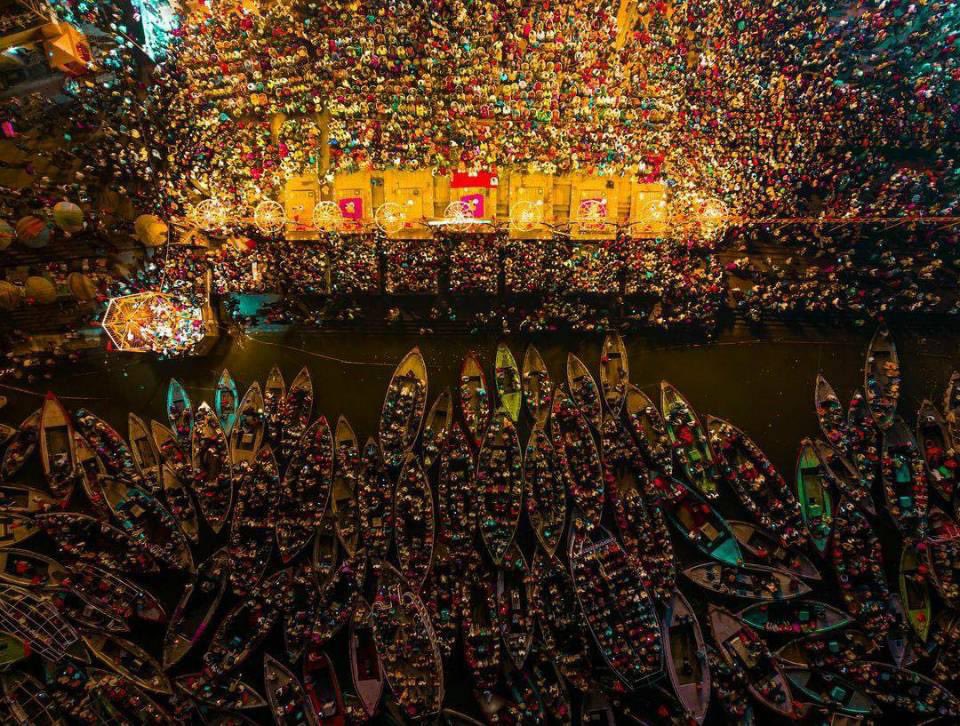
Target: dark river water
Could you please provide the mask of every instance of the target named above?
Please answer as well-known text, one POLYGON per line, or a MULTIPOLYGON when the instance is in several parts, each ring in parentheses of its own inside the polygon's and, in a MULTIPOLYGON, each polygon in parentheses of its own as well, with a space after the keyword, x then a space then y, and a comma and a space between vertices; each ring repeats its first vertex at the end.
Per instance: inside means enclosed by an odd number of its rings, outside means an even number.
MULTIPOLYGON (((133 410, 145 419, 165 420, 164 401, 170 376, 181 379, 194 402, 213 401, 214 387, 223 367, 230 369, 242 394, 253 380, 263 381, 272 365, 280 365, 288 384, 304 364, 310 368, 315 386, 315 417, 322 412, 332 424, 341 412, 350 419, 361 441, 375 434, 384 392, 395 365, 412 346, 419 345, 429 366, 429 403, 443 387, 455 385, 461 359, 468 350, 475 348, 490 371, 498 338, 491 335, 435 336, 372 336, 291 330, 221 340, 210 357, 166 362, 106 353, 95 366, 86 364, 57 378, 51 387, 71 409, 82 406, 92 409, 125 434, 127 412, 133 410)), ((845 403, 863 381, 862 358, 873 329, 833 330, 779 328, 760 338, 734 329, 708 345, 673 344, 662 336, 655 339, 627 337, 631 380, 657 400, 659 380, 667 379, 678 387, 701 414, 711 413, 732 421, 754 438, 791 482, 800 439, 819 434, 813 403, 814 379, 822 371, 845 403)), ((904 375, 900 411, 912 428, 919 402, 928 397, 939 404, 951 370, 960 364, 957 333, 894 329, 904 375)), ((531 339, 540 349, 555 381, 564 380, 566 354, 572 350, 597 372, 601 338, 558 335, 506 338, 518 362, 531 339)), ((34 395, 4 388, 10 404, 0 412, 0 421, 15 423, 40 404, 43 390, 34 387, 34 395)), ((881 512, 876 524, 884 545, 889 580, 894 591, 899 543, 888 518, 881 512)), ((452 673, 451 700, 466 710, 465 674, 452 673)), ((153 584, 172 609, 180 590, 180 584, 162 580, 153 584)), ((159 649, 163 629, 150 628, 133 638, 159 649)), ((814 594, 839 604, 824 564, 825 582, 814 594)), ((259 689, 262 671, 258 660, 244 671, 259 689)), ((678 548, 683 567, 704 559, 693 552, 678 548)), ((344 639, 340 637, 330 645, 332 655, 343 665, 344 639)), ((189 662, 198 667, 202 645, 175 674, 190 672, 189 662)), ((705 602, 688 581, 682 586, 700 608, 705 602)), ((215 546, 211 541, 195 553, 198 562, 215 546)), ((250 715, 265 723, 270 722, 266 711, 250 715)), ((281 651, 280 637, 275 637, 273 650, 281 651)))

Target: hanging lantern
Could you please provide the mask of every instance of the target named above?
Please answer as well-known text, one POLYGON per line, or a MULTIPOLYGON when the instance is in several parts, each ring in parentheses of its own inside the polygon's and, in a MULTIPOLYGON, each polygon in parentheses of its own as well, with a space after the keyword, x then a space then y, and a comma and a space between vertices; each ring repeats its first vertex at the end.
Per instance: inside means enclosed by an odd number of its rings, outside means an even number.
POLYGON ((16 232, 10 224, 4 220, 0 220, 0 251, 4 250, 10 247, 16 235, 16 232))
POLYGON ((270 200, 266 200, 259 203, 254 212, 254 220, 255 224, 260 231, 265 234, 274 234, 280 231, 286 223, 286 215, 283 207, 280 203, 270 200))
POLYGON ((168 227, 160 218, 154 215, 145 214, 140 216, 135 220, 134 227, 135 237, 139 241, 146 247, 156 247, 162 245, 167 239, 168 227))
POLYGON ((82 209, 77 205, 71 202, 65 201, 61 201, 54 206, 53 211, 53 217, 54 221, 59 228, 68 233, 75 233, 81 231, 84 227, 84 215, 82 209))
POLYGON ((48 278, 37 276, 29 276, 25 282, 25 297, 37 304, 51 304, 55 302, 57 298, 57 293, 54 285, 48 278))
POLYGON ((191 352, 205 335, 201 308, 187 300, 170 294, 157 292, 146 292, 111 299, 102 322, 102 326, 115 347, 123 352, 149 352, 167 355, 182 355, 191 352))
POLYGON ((32 215, 21 218, 16 225, 16 234, 20 242, 29 248, 34 249, 44 248, 49 242, 51 235, 51 231, 46 222, 38 217, 32 215))

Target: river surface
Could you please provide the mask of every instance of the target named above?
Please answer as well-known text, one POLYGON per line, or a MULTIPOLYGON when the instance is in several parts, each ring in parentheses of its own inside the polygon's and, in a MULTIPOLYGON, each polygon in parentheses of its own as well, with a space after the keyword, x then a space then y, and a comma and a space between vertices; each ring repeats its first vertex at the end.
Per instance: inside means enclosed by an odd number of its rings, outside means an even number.
MULTIPOLYGON (((109 353, 60 376, 50 386, 70 408, 89 407, 126 435, 126 414, 133 410, 145 419, 165 420, 164 404, 169 377, 177 376, 185 385, 195 405, 204 399, 212 403, 216 381, 225 366, 233 373, 241 394, 254 379, 263 382, 271 366, 279 365, 288 384, 304 364, 310 368, 315 388, 314 416, 323 413, 332 424, 341 413, 349 418, 361 440, 376 433, 384 392, 395 365, 412 346, 419 345, 429 368, 429 403, 443 387, 456 385, 461 358, 470 348, 479 352, 492 382, 492 362, 498 338, 492 335, 428 336, 337 334, 295 329, 222 339, 207 358, 165 361, 109 353)), ((819 434, 813 403, 814 379, 822 371, 844 402, 863 384, 862 360, 873 329, 834 331, 780 327, 762 338, 734 329, 708 345, 672 344, 664 338, 627 337, 631 380, 657 401, 659 382, 665 378, 677 386, 701 414, 713 414, 730 420, 754 438, 791 482, 800 439, 819 434)), ((940 403, 950 371, 960 364, 957 333, 893 329, 904 373, 900 411, 912 428, 918 406, 925 397, 940 403)), ((574 351, 597 373, 601 337, 557 335, 505 338, 519 362, 529 341, 537 344, 556 382, 564 380, 566 354, 574 351)), ((29 394, 3 388, 11 402, 0 414, 0 421, 15 423, 40 404, 43 390, 34 387, 29 394)), ((876 524, 883 543, 889 581, 895 591, 899 542, 890 521, 881 511, 876 524)), ((839 605, 828 567, 824 564, 825 581, 815 594, 839 605)), ((453 673, 452 701, 466 710, 463 675, 453 673)), ((154 582, 172 609, 180 589, 179 583, 154 582)), ((163 631, 148 628, 135 639, 159 646, 163 631)), ((694 552, 679 548, 683 567, 704 559, 694 552)), ((259 661, 244 669, 251 681, 260 687, 259 661)), ((705 600, 686 581, 683 587, 701 610, 705 600)), ((342 671, 343 637, 330 645, 342 671)), ((198 562, 219 543, 204 542, 195 554, 198 562)), ((186 659, 199 667, 199 651, 186 659)), ((720 508, 733 515, 729 502, 722 502, 720 508)), ((278 635, 274 642, 278 653, 282 648, 278 635)), ((255 716, 266 721, 266 712, 255 716)))

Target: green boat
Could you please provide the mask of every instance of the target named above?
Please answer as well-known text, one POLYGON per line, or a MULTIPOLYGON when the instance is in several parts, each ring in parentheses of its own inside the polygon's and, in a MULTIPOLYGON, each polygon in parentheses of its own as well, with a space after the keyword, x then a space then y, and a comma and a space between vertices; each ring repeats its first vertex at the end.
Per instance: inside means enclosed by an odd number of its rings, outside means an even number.
POLYGON ((672 485, 677 494, 662 499, 662 507, 671 523, 685 539, 705 554, 722 563, 737 566, 743 564, 743 557, 738 543, 725 519, 702 498, 682 482, 674 481, 672 485))
POLYGON ((185 389, 178 379, 171 378, 168 388, 166 409, 170 427, 175 433, 181 444, 189 443, 193 428, 193 413, 191 401, 185 389))
POLYGON ((661 409, 668 436, 676 452, 687 480, 704 496, 709 499, 717 499, 719 495, 717 484, 720 478, 717 462, 703 425, 693 408, 681 393, 670 383, 661 381, 661 409))
POLYGON ((229 437, 237 417, 237 408, 239 400, 237 386, 229 371, 224 369, 216 387, 215 398, 215 410, 225 434, 229 437))
POLYGON ((803 518, 815 546, 822 555, 826 553, 832 527, 832 502, 827 475, 814 446, 810 439, 804 439, 801 443, 796 470, 797 493, 803 518))
POLYGON ((495 380, 497 393, 500 406, 514 423, 518 422, 523 399, 520 374, 515 358, 506 344, 500 343, 497 348, 495 366, 495 380))
POLYGON ((0 631, 0 670, 5 670, 14 664, 28 657, 31 653, 30 647, 24 640, 17 636, 4 631, 0 631))
POLYGON ((792 686, 814 703, 836 709, 839 713, 852 716, 879 715, 880 711, 874 700, 848 681, 830 672, 806 669, 783 669, 792 686))
POLYGON ((845 613, 830 604, 808 599, 769 603, 765 602, 752 605, 737 613, 738 618, 758 630, 772 634, 792 636, 823 634, 846 626, 851 622, 851 618, 845 613))

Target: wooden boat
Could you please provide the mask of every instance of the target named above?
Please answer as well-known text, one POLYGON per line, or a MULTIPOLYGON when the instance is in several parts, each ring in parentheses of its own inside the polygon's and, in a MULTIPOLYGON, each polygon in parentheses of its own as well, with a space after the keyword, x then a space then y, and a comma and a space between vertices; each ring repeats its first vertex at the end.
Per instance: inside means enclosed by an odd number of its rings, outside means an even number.
POLYGON ((951 438, 955 442, 960 440, 960 371, 953 371, 950 377, 944 393, 943 404, 943 412, 951 438))
POLYGON ((454 421, 453 403, 451 391, 447 388, 443 390, 434 402, 427 415, 424 426, 421 444, 422 459, 425 470, 429 471, 437 460, 446 442, 454 421))
POLYGON ((327 515, 322 517, 320 522, 316 529, 312 550, 311 560, 318 582, 325 584, 332 577, 340 559, 340 543, 335 531, 335 526, 331 517, 327 515))
POLYGON ((74 436, 77 461, 77 478, 80 482, 86 497, 96 515, 103 519, 107 519, 112 515, 106 503, 100 484, 101 480, 109 475, 103 462, 95 451, 75 429, 74 436))
POLYGON ((460 631, 460 620, 462 585, 466 564, 476 552, 472 544, 457 551, 451 550, 442 538, 435 546, 433 567, 422 590, 423 594, 422 598, 429 612, 442 657, 447 660, 452 656, 460 631))
POLYGON ((657 407, 649 397, 633 384, 628 384, 626 390, 624 408, 629 429, 648 467, 664 476, 673 476, 673 462, 672 445, 663 420, 657 407))
POLYGON ((197 543, 199 539, 199 521, 198 514, 189 490, 180 480, 171 466, 164 463, 161 469, 162 488, 171 514, 177 522, 181 531, 190 542, 197 543))
POLYGON ((161 485, 160 471, 161 461, 160 455, 153 438, 143 420, 131 411, 128 415, 128 433, 132 458, 141 478, 141 482, 145 489, 152 494, 156 494, 160 491, 161 485))
POLYGON ((201 513, 214 532, 219 534, 227 520, 233 499, 232 468, 227 440, 216 416, 207 403, 203 402, 196 411, 196 418, 191 442, 192 464, 194 472, 193 487, 201 513))
POLYGON ((531 569, 533 588, 533 611, 544 641, 545 648, 561 673, 577 690, 584 691, 589 689, 588 675, 591 670, 591 651, 588 640, 590 638, 580 612, 576 588, 568 570, 557 557, 546 555, 539 550, 535 553, 531 569))
POLYGON ((833 709, 842 714, 856 716, 871 716, 875 717, 883 715, 874 701, 862 691, 841 677, 833 673, 803 669, 792 669, 786 668, 784 672, 794 689, 810 702, 833 709))
POLYGON ((685 485, 680 484, 677 496, 663 499, 662 506, 668 520, 683 537, 706 555, 724 564, 736 566, 744 561, 737 541, 725 519, 703 499, 685 485))
POLYGON ((517 669, 523 668, 532 645, 534 634, 534 620, 532 614, 532 583, 528 566, 521 549, 516 543, 512 543, 497 570, 496 598, 497 597, 500 630, 507 654, 517 669))
POLYGON ((840 401, 833 388, 823 375, 818 373, 816 380, 814 397, 815 409, 821 431, 826 441, 842 456, 850 456, 850 446, 847 417, 846 411, 840 401))
POLYGON ((101 487, 107 504, 123 532, 130 537, 157 562, 174 569, 191 572, 194 568, 192 554, 187 540, 180 528, 178 521, 155 497, 136 487, 129 486, 122 481, 108 477, 101 481, 101 487))
POLYGON ((928 495, 927 479, 924 460, 909 429, 900 416, 894 416, 883 434, 883 455, 881 461, 881 471, 885 504, 889 514, 904 537, 924 537, 927 527, 928 495))
POLYGON ((927 562, 932 583, 940 596, 950 607, 955 608, 960 604, 960 526, 948 515, 937 507, 932 506, 929 513, 930 530, 926 545, 927 562))
POLYGON ((254 382, 247 390, 237 409, 236 419, 229 438, 232 464, 238 464, 244 461, 252 461, 261 445, 265 434, 265 405, 259 382, 254 382))
POLYGON ((221 709, 240 710, 249 710, 261 708, 267 706, 266 700, 251 686, 239 679, 227 678, 208 680, 200 672, 176 677, 175 684, 177 688, 203 704, 221 709))
POLYGON ((483 726, 483 722, 465 714, 448 708, 442 708, 440 722, 446 726, 483 726))
POLYGON ((428 479, 416 456, 407 453, 394 493, 394 533, 400 573, 414 592, 418 593, 429 572, 432 562, 436 528, 432 493, 428 479))
POLYGON ((46 512, 57 511, 62 508, 62 502, 54 499, 41 490, 15 484, 0 483, 0 512, 9 512, 19 514, 34 514, 46 512))
POLYGON ((304 659, 303 670, 303 681, 307 698, 307 707, 313 714, 318 722, 335 726, 345 726, 348 722, 347 713, 335 668, 329 657, 325 652, 317 650, 309 650, 304 659))
POLYGON ((405 587, 402 576, 394 569, 385 563, 375 600, 372 604, 373 629, 377 650, 380 654, 386 679, 398 703, 410 719, 420 719, 439 713, 444 697, 444 673, 437 640, 426 608, 418 596, 405 587))
POLYGON ((286 384, 281 371, 277 366, 273 366, 270 371, 266 380, 263 395, 264 440, 274 445, 279 445, 282 426, 280 410, 286 394, 286 384))
POLYGON ((948 429, 946 421, 937 408, 928 400, 923 400, 917 415, 916 432, 916 441, 920 447, 920 452, 926 464, 929 484, 945 503, 952 503, 956 495, 960 464, 955 453, 953 453, 954 441, 948 429))
POLYGON ((318 713, 315 709, 316 705, 309 700, 303 686, 293 673, 267 653, 264 657, 264 685, 275 723, 279 726, 298 726, 304 724, 318 726, 318 713))
POLYGON ((805 524, 815 547, 822 554, 826 554, 832 528, 833 502, 829 487, 830 480, 823 464, 811 440, 805 438, 801 442, 796 469, 797 496, 805 524))
POLYGON ((353 557, 347 557, 332 573, 320 590, 310 640, 311 647, 321 648, 334 637, 348 622, 359 601, 363 596, 364 583, 367 570, 367 560, 365 551, 359 550, 353 557))
POLYGON ((523 393, 520 372, 515 359, 508 346, 501 342, 497 348, 495 362, 495 382, 499 404, 499 408, 506 412, 514 423, 518 422, 522 405, 523 393))
POLYGON ((732 519, 728 519, 727 523, 740 546, 749 556, 760 564, 787 571, 806 580, 820 581, 823 577, 814 563, 804 553, 790 549, 784 549, 777 540, 752 523, 732 519))
POLYGON ((847 663, 839 667, 838 672, 874 699, 880 706, 924 717, 934 716, 954 723, 960 716, 960 699, 929 678, 913 671, 874 661, 859 661, 847 663))
POLYGON ((527 515, 539 543, 550 556, 555 555, 563 535, 566 516, 566 490, 563 470, 554 450, 548 434, 544 428, 536 426, 530 434, 524 459, 524 486, 527 515))
POLYGON ((294 379, 282 400, 279 410, 280 424, 281 425, 279 446, 277 449, 280 459, 285 462, 289 460, 303 435, 309 425, 313 410, 314 394, 312 378, 307 368, 303 367, 294 379))
POLYGON ((4 632, 0 632, 0 671, 7 671, 13 665, 28 657, 31 653, 30 647, 28 642, 15 635, 4 632))
POLYGON ((629 383, 629 358, 622 337, 616 333, 608 333, 604 339, 601 352, 600 365, 600 384, 608 410, 615 416, 620 417, 626 395, 626 390, 629 383))
POLYGON ((440 453, 440 466, 438 480, 438 533, 444 544, 453 550, 459 551, 472 545, 477 529, 477 515, 478 503, 475 493, 475 467, 471 449, 467 436, 459 422, 454 421, 440 453))
POLYGON ((163 606, 154 595, 142 587, 104 568, 92 563, 85 563, 76 566, 70 570, 68 585, 89 603, 114 617, 125 620, 136 617, 142 621, 155 624, 166 623, 167 615, 163 606))
POLYGON ((619 421, 608 412, 604 417, 601 434, 601 445, 607 497, 613 506, 614 516, 626 553, 641 565, 647 577, 647 587, 659 603, 667 603, 675 586, 674 552, 663 511, 655 504, 648 504, 641 490, 650 474, 645 464, 640 462, 630 436, 619 421))
POLYGON ((189 480, 192 476, 192 464, 189 447, 182 446, 173 431, 168 427, 156 421, 151 421, 150 428, 151 434, 162 462, 172 468, 177 477, 183 481, 189 480))
POLYGON ((250 595, 235 606, 220 620, 209 645, 203 656, 203 678, 208 680, 219 677, 241 666, 260 646, 281 619, 289 591, 292 575, 289 568, 280 571, 263 580, 250 595))
POLYGON ((852 621, 845 613, 826 603, 807 599, 757 603, 742 610, 736 614, 738 618, 757 630, 771 634, 792 636, 821 634, 847 626, 852 621))
POLYGON ((952 692, 956 692, 960 677, 960 631, 960 619, 954 611, 941 610, 937 615, 932 632, 932 639, 939 647, 930 675, 935 681, 952 692))
POLYGON ((579 723, 583 726, 616 726, 616 717, 609 699, 600 689, 594 686, 584 696, 580 705, 580 712, 579 723))
POLYGON ((383 693, 385 682, 381 658, 377 650, 370 607, 365 601, 361 600, 351 619, 349 629, 349 648, 352 682, 360 703, 367 718, 372 718, 376 712, 378 704, 383 693))
POLYGON ((259 450, 251 468, 244 464, 240 466, 239 478, 236 484, 237 492, 227 549, 231 560, 230 583, 233 593, 240 597, 246 596, 259 582, 264 574, 273 550, 276 522, 276 508, 279 495, 279 470, 272 449, 268 443, 259 450))
POLYGON ((869 522, 863 514, 847 500, 841 500, 834 517, 834 534, 836 541, 845 544, 830 549, 830 556, 837 578, 841 585, 841 595, 848 613, 855 617, 868 635, 881 640, 890 628, 891 619, 887 609, 890 595, 883 569, 882 548, 869 522))
POLYGON ((16 433, 6 446, 0 468, 0 479, 11 481, 35 451, 39 442, 39 435, 42 409, 38 409, 24 419, 18 428, 16 433))
POLYGON ((711 676, 705 643, 700 625, 692 608, 680 591, 675 590, 667 603, 662 622, 662 638, 666 653, 666 668, 675 692, 685 710, 696 723, 702 723, 706 716, 711 694, 711 676))
POLYGON ((523 497, 523 472, 522 453, 515 425, 505 414, 499 413, 494 416, 488 429, 478 456, 476 482, 480 497, 478 520, 481 536, 495 564, 501 562, 518 529, 523 497))
POLYGON ((790 641, 776 651, 776 657, 785 667, 803 669, 830 670, 834 671, 844 663, 857 660, 867 659, 878 652, 879 646, 877 642, 862 632, 848 628, 804 636, 790 641))
POLYGON ((886 645, 893 663, 899 667, 906 667, 916 660, 915 647, 915 635, 902 602, 898 594, 891 593, 888 600, 886 610, 891 623, 885 634, 886 645))
POLYGON ((574 354, 569 353, 567 357, 566 374, 569 395, 588 424, 595 430, 599 430, 602 418, 602 398, 596 382, 586 365, 574 354))
POLYGON ((11 441, 17 432, 17 428, 6 424, 0 424, 0 447, 4 446, 11 441))
POLYGON ((472 678, 475 694, 480 694, 481 709, 488 710, 483 694, 494 692, 500 680, 503 650, 496 593, 489 573, 478 556, 473 556, 461 576, 460 617, 463 660, 472 678))
POLYGON ((159 563, 145 544, 143 538, 129 535, 125 532, 90 516, 73 512, 56 512, 36 515, 33 520, 36 525, 56 542, 60 552, 69 558, 81 561, 98 563, 114 571, 126 571, 141 574, 153 574, 160 571, 159 563))
MULTIPOLYGON (((371 560, 375 562, 386 559, 393 536, 393 487, 385 470, 379 447, 375 438, 369 437, 365 445, 361 457, 358 479, 357 498, 362 544, 371 560)), ((441 494, 440 511, 443 511, 443 499, 441 494)), ((441 472, 441 487, 444 479, 441 472)))
POLYGON ((790 685, 780 667, 761 638, 750 628, 740 623, 732 613, 711 603, 708 609, 711 630, 721 656, 727 663, 743 670, 746 674, 748 690, 755 699, 778 715, 792 720, 796 718, 790 685))
POLYGON ((321 416, 306 431, 291 458, 280 484, 280 490, 276 513, 276 537, 280 554, 284 563, 290 562, 309 542, 328 507, 334 471, 334 442, 330 427, 325 416, 321 416))
POLYGON ((722 476, 754 519, 765 529, 776 536, 784 547, 802 546, 808 539, 799 504, 788 485, 772 463, 755 442, 741 430, 728 422, 712 416, 707 416, 707 429, 712 449, 716 456, 722 476))
POLYGON ((206 631, 225 593, 229 579, 230 561, 226 548, 217 551, 200 564, 191 582, 187 584, 169 621, 164 638, 162 662, 164 669, 168 669, 181 660, 206 631))
POLYGON ((728 722, 746 726, 753 726, 756 722, 753 706, 748 690, 748 676, 744 669, 738 665, 736 661, 727 662, 712 645, 707 645, 707 661, 711 675, 711 681, 716 684, 717 699, 728 722))
POLYGON ((283 615, 283 635, 285 652, 290 663, 295 663, 302 655, 312 631, 315 612, 319 595, 320 586, 325 585, 327 580, 321 581, 312 561, 305 560, 292 567, 291 585, 283 615))
POLYGON ((90 692, 93 686, 87 665, 80 661, 69 659, 53 662, 45 659, 43 663, 44 679, 49 695, 61 710, 75 722, 82 724, 98 724, 103 718, 91 701, 90 692))
POLYGON ((562 726, 573 726, 573 708, 569 691, 559 670, 546 650, 544 645, 535 641, 529 655, 526 668, 542 703, 543 707, 552 723, 562 726))
POLYGON ((864 369, 864 388, 867 402, 877 426, 884 431, 892 426, 900 393, 900 376, 899 359, 892 337, 887 329, 880 327, 875 333, 868 347, 864 369))
POLYGON ((861 391, 856 391, 852 397, 848 406, 847 425, 850 442, 851 458, 861 475, 861 479, 872 488, 878 477, 878 457, 871 450, 879 447, 878 440, 878 430, 866 398, 861 391))
POLYGON ((837 494, 848 499, 871 517, 876 516, 876 508, 873 501, 871 489, 873 484, 862 477, 860 472, 852 462, 822 440, 816 439, 812 444, 830 484, 837 494))
POLYGON ((461 413, 466 430, 472 444, 476 449, 480 446, 484 433, 488 428, 492 413, 490 397, 483 368, 475 352, 471 351, 464 357, 461 365, 458 389, 461 413))
POLYGON ((335 467, 330 502, 337 533, 347 554, 352 556, 356 552, 360 537, 357 493, 359 478, 360 456, 358 439, 350 423, 344 416, 339 416, 335 432, 335 467))
POLYGON ((40 594, 13 585, 0 583, 0 630, 29 643, 31 651, 49 660, 57 661, 69 655, 83 660, 85 656, 82 651, 78 652, 79 636, 74 628, 47 599, 40 594))
POLYGON ((428 380, 425 362, 418 348, 414 348, 401 361, 394 373, 388 386, 381 412, 378 437, 386 467, 391 476, 395 481, 403 464, 404 454, 412 448, 417 438, 422 424, 428 390, 428 380))
POLYGON ((50 589, 63 586, 64 580, 70 577, 70 572, 61 564, 50 558, 31 551, 14 548, 0 549, 0 580, 7 583, 23 588, 36 589, 50 589))
POLYGON ((87 409, 81 408, 75 412, 74 421, 76 429, 97 453, 104 465, 108 474, 145 489, 140 472, 137 467, 132 453, 125 439, 108 423, 87 409))
POLYGON ((927 564, 922 561, 915 545, 912 541, 905 541, 902 548, 899 569, 899 591, 906 615, 912 628, 921 641, 925 642, 928 638, 932 617, 931 594, 926 574, 927 564))
POLYGON ((178 440, 182 446, 187 446, 191 439, 193 428, 193 408, 188 394, 180 381, 172 377, 168 386, 166 409, 170 429, 174 432, 178 440))
POLYGON ((117 618, 88 602, 72 589, 68 587, 63 587, 44 592, 44 596, 68 621, 83 632, 92 631, 113 634, 124 634, 130 632, 130 627, 126 621, 117 618))
POLYGON ((20 514, 8 511, 0 513, 0 549, 12 547, 40 532, 41 528, 36 521, 26 514, 20 514))
POLYGON ((526 349, 523 360, 522 369, 522 388, 527 410, 536 426, 545 429, 551 409, 554 385, 550 377, 549 372, 538 350, 533 344, 529 344, 526 349))
POLYGON ((718 484, 720 476, 715 456, 703 426, 695 411, 679 391, 667 381, 661 381, 661 409, 667 434, 677 456, 688 482, 694 486, 706 499, 716 499, 719 495, 718 484))
POLYGON ((228 369, 224 369, 217 383, 214 400, 214 407, 222 428, 227 436, 230 436, 237 417, 238 402, 239 402, 237 386, 228 369))
POLYGON ((22 669, 0 676, 6 708, 4 710, 8 712, 13 724, 21 726, 65 726, 67 721, 58 705, 51 697, 47 689, 33 676, 22 669))
POLYGON ((606 662, 617 677, 631 690, 661 675, 663 665, 659 623, 654 603, 644 587, 642 577, 612 535, 601 527, 586 527, 576 512, 573 516, 568 552, 571 573, 582 613, 606 662))
POLYGON ((82 637, 87 646, 94 655, 111 669, 130 679, 139 686, 150 691, 163 694, 172 695, 172 685, 158 662, 135 643, 112 635, 97 633, 84 633, 82 637))
POLYGON ((59 499, 64 500, 68 499, 72 491, 76 472, 76 451, 72 425, 69 414, 53 393, 48 393, 42 407, 39 436, 42 468, 50 491, 59 499))
MULTIPOLYGON (((573 507, 578 509, 587 522, 600 525, 605 497, 605 484, 599 453, 593 436, 581 411, 567 394, 559 390, 555 392, 550 424, 552 442, 566 480, 573 507)), ((599 430, 601 424, 599 420, 596 425, 599 430)))
POLYGON ((723 595, 761 601, 779 601, 803 596, 810 592, 810 587, 790 573, 759 565, 745 565, 734 567, 717 562, 709 562, 684 569, 683 574, 694 583, 712 592, 723 595))

